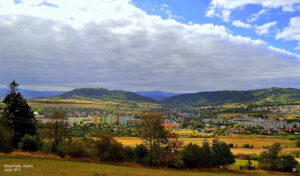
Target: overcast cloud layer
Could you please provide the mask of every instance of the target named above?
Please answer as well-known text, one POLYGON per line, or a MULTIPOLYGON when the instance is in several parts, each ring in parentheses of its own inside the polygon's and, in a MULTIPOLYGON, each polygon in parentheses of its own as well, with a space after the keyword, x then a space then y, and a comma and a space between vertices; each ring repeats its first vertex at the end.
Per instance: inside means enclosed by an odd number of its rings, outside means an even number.
MULTIPOLYGON (((63 0, 47 0, 53 7, 41 5, 42 1, 24 0, 22 5, 5 0, 0 2, 0 63, 0 85, 6 85, 14 78, 26 88, 45 90, 66 89, 85 87, 102 87, 111 89, 138 90, 156 90, 182 92, 192 92, 208 90, 221 90, 236 89, 240 90, 271 87, 293 87, 300 88, 300 57, 284 50, 272 47, 260 40, 254 40, 245 37, 232 35, 230 31, 224 27, 211 24, 196 24, 186 25, 171 19, 164 20, 157 16, 149 15, 126 0, 63 0)), ((298 19, 294 19, 289 27, 282 31, 277 37, 282 38, 292 35, 298 19)), ((244 25, 237 21, 235 25, 244 25)), ((290 7, 287 2, 284 7, 290 7)), ((230 9, 230 4, 224 8, 230 9)), ((216 0, 216 7, 220 6, 216 0)))

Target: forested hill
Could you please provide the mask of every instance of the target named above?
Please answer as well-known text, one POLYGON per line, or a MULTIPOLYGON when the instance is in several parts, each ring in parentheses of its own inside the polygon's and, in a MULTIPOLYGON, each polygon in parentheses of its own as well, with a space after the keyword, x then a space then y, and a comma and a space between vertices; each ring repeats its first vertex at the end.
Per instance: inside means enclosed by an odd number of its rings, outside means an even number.
POLYGON ((175 96, 166 98, 160 101, 161 103, 173 105, 179 105, 198 106, 221 105, 227 104, 242 103, 280 103, 284 104, 289 103, 300 103, 300 90, 291 88, 272 88, 268 89, 263 89, 244 91, 222 91, 204 92, 185 94, 175 96))
POLYGON ((111 90, 100 88, 81 88, 79 89, 75 89, 73 90, 60 95, 56 98, 65 99, 97 99, 107 101, 112 101, 116 100, 121 101, 125 101, 144 102, 155 103, 159 103, 159 102, 153 99, 143 96, 136 94, 136 93, 119 90, 111 90))

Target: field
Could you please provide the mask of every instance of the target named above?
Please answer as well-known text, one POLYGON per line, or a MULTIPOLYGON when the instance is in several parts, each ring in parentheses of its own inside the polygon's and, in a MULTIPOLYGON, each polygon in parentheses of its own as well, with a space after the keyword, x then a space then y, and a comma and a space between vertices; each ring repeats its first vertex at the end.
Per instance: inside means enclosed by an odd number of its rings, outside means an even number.
MULTIPOLYGON (((175 176, 194 176, 198 175, 209 176, 240 176, 244 175, 248 176, 279 175, 288 175, 285 173, 269 173, 261 171, 257 172, 246 172, 230 171, 208 170, 203 171, 191 170, 158 169, 154 169, 146 168, 140 166, 134 165, 129 166, 119 165, 103 164, 80 161, 73 161, 65 159, 45 158, 40 158, 24 156, 15 156, 0 154, 0 175, 11 175, 38 176, 42 175, 47 176, 57 175, 70 176, 112 176, 175 176), (5 166, 14 165, 12 164, 21 165, 20 171, 12 172, 4 172, 4 169, 10 168, 5 166), (22 167, 27 165, 27 168, 22 167)), ((243 165, 246 162, 237 160, 237 165, 233 165, 232 168, 239 168, 239 164, 243 165)), ((255 165, 257 163, 252 163, 255 165)))
MULTIPOLYGON (((271 136, 255 135, 243 135, 231 134, 233 135, 223 136, 219 136, 218 138, 223 141, 227 143, 231 143, 235 146, 236 145, 238 146, 230 150, 235 154, 241 153, 245 154, 249 154, 254 153, 258 154, 262 152, 267 149, 262 148, 264 147, 262 146, 269 146, 275 143, 280 143, 283 147, 283 152, 285 153, 289 153, 293 151, 299 151, 300 149, 295 147, 295 141, 284 139, 275 138, 271 136), (243 148, 244 143, 245 144, 253 145, 253 148, 243 148)), ((141 139, 134 137, 116 137, 116 139, 120 142, 125 145, 134 145, 142 143, 141 139)), ((182 138, 182 139, 186 145, 187 144, 191 142, 196 144, 201 145, 204 140, 208 140, 210 143, 215 138, 182 138)))
MULTIPOLYGON (((292 140, 282 139, 281 139, 270 136, 256 135, 246 135, 230 134, 232 135, 223 136, 219 136, 218 138, 223 141, 224 141, 229 144, 230 143, 234 144, 234 147, 236 144, 238 148, 242 148, 244 144, 246 144, 253 145, 254 149, 264 148, 262 147, 265 146, 271 145, 275 143, 281 143, 283 147, 287 147, 292 148, 296 142, 292 140)), ((142 142, 141 141, 140 139, 135 137, 117 137, 116 139, 118 140, 125 145, 134 145, 142 142)), ((201 145, 204 140, 208 140, 210 142, 215 138, 181 138, 184 142, 186 144, 191 143, 189 142, 195 143, 201 145)))

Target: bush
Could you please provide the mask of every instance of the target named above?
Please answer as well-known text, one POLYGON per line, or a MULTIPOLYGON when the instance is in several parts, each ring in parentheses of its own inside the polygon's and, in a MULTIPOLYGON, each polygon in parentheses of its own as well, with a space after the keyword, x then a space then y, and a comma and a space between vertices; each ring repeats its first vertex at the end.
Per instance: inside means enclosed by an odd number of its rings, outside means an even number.
POLYGON ((234 148, 234 145, 231 143, 227 145, 231 148, 234 148))
POLYGON ((42 145, 42 149, 41 147, 42 152, 47 153, 52 153, 53 151, 52 152, 53 144, 52 142, 44 142, 42 145))
POLYGON ((67 156, 68 146, 65 142, 61 142, 57 145, 56 149, 54 144, 52 147, 55 148, 55 151, 54 153, 59 156, 63 157, 64 158, 66 154, 67 156))
POLYGON ((275 170, 280 171, 284 171, 291 172, 293 168, 296 168, 298 164, 298 163, 293 156, 289 155, 282 155, 284 156, 279 156, 274 162, 275 166, 275 170))
POLYGON ((300 151, 292 151, 290 154, 295 157, 298 158, 300 157, 300 151))
POLYGON ((89 151, 87 150, 91 147, 89 147, 87 142, 82 140, 76 140, 78 141, 73 141, 68 148, 68 153, 71 157, 78 158, 87 158, 91 156, 89 151))
POLYGON ((134 153, 134 149, 130 146, 125 146, 123 150, 124 155, 124 159, 125 161, 130 162, 134 161, 135 156, 134 153))
POLYGON ((123 152, 123 145, 114 139, 113 138, 111 135, 107 134, 103 134, 100 136, 100 140, 98 140, 95 142, 96 146, 96 157, 101 161, 113 161, 111 162, 121 161, 124 159, 123 152))
POLYGON ((185 146, 181 153, 181 158, 185 165, 186 166, 191 169, 195 168, 200 167, 199 164, 200 159, 201 147, 196 144, 189 143, 186 147, 185 146))
POLYGON ((298 163, 292 155, 279 155, 282 149, 278 143, 274 143, 271 147, 268 147, 268 151, 264 152, 262 152, 260 157, 259 160, 259 168, 264 169, 262 170, 267 170, 286 171, 292 171, 293 168, 297 168, 296 167, 298 163))
POLYGON ((135 150, 134 148, 134 152, 137 164, 138 163, 145 164, 149 163, 147 162, 149 151, 145 145, 143 144, 139 144, 141 145, 136 145, 135 150))
POLYGON ((40 144, 39 141, 38 137, 36 135, 34 136, 30 136, 32 135, 25 134, 23 138, 21 140, 18 145, 20 150, 25 151, 33 152, 38 150, 40 144))
POLYGON ((300 148, 300 140, 297 140, 296 143, 296 147, 300 148))
POLYGON ((185 168, 186 167, 183 160, 179 160, 175 163, 175 167, 179 169, 185 168))
POLYGON ((245 144, 244 143, 243 148, 250 148, 250 145, 249 144, 245 144))
POLYGON ((0 126, 0 151, 3 152, 8 153, 12 152, 14 147, 13 148, 12 139, 13 139, 12 130, 11 130, 7 128, 4 128, 1 124, 0 126))

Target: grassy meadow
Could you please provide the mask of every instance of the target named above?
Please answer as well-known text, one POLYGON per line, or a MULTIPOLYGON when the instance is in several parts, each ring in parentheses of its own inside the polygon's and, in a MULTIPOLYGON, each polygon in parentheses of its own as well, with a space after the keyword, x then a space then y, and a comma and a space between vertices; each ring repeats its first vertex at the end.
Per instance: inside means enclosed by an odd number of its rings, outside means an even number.
MULTIPOLYGON (((108 164, 102 163, 95 163, 82 161, 78 161, 65 159, 49 158, 45 158, 25 156, 16 156, 0 154, 0 175, 8 175, 15 176, 13 175, 32 176, 38 176, 42 175, 47 176, 57 175, 70 176, 183 176, 194 176, 198 175, 209 176, 248 176, 283 175, 287 175, 287 173, 269 172, 260 171, 256 172, 245 172, 229 170, 230 171, 212 170, 178 170, 170 169, 148 168, 142 167, 138 165, 131 165, 124 163, 117 165, 108 164), (13 172, 5 172, 4 169, 5 164, 8 165, 17 164, 29 166, 29 168, 23 168, 19 171, 13 172)), ((231 165, 230 169, 238 169, 240 165, 246 164, 246 161, 238 160, 235 165, 231 165)), ((257 163, 253 161, 253 165, 257 165, 257 163)))

